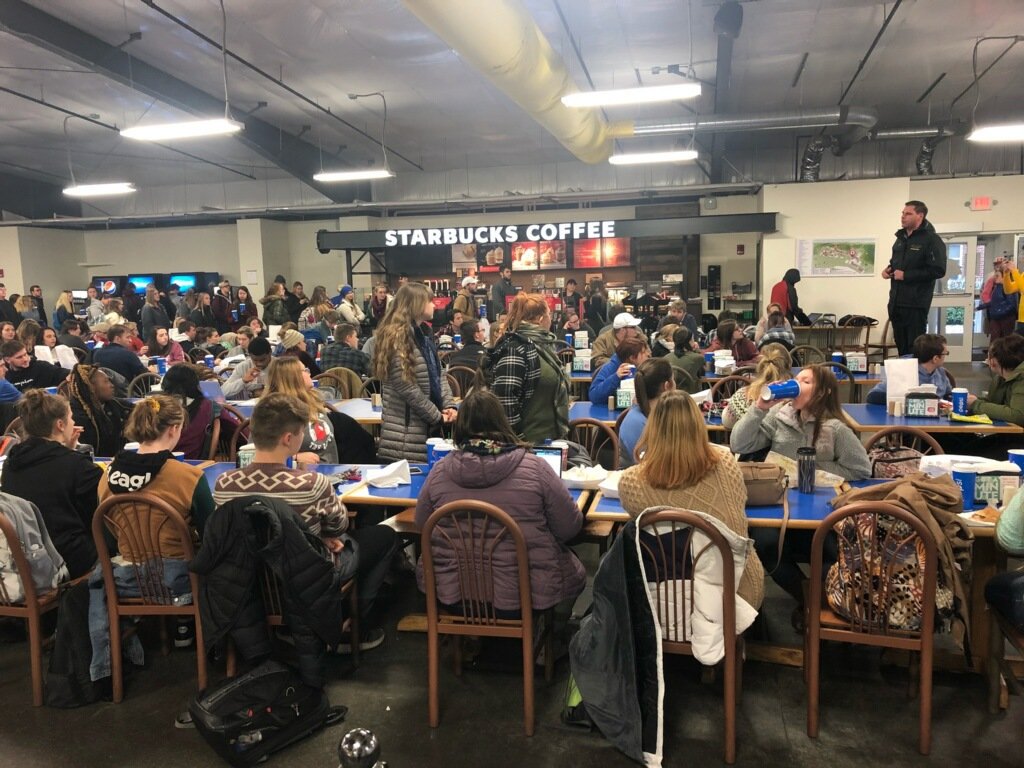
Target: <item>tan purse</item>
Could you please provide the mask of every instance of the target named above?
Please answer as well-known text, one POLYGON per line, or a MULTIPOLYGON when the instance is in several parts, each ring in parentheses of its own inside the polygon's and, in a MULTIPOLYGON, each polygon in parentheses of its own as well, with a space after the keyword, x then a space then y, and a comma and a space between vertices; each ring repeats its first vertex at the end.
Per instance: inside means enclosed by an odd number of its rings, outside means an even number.
MULTIPOLYGON (((781 504, 783 508, 783 517, 779 532, 776 567, 781 563, 786 531, 789 519, 788 491, 789 481, 787 472, 782 466, 768 462, 740 462, 739 465, 747 491, 747 506, 775 506, 781 504)), ((774 572, 774 568, 768 575, 774 572)))

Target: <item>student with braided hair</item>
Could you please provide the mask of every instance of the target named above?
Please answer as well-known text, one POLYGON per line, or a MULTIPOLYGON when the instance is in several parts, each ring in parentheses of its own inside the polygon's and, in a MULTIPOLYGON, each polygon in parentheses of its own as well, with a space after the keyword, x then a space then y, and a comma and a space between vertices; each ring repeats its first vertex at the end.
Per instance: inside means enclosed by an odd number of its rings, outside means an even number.
POLYGON ((131 408, 127 403, 116 398, 114 385, 110 378, 101 368, 79 363, 72 371, 68 381, 70 406, 76 423, 83 428, 80 442, 93 446, 96 456, 113 456, 123 448, 125 441, 123 434, 124 425, 131 408))

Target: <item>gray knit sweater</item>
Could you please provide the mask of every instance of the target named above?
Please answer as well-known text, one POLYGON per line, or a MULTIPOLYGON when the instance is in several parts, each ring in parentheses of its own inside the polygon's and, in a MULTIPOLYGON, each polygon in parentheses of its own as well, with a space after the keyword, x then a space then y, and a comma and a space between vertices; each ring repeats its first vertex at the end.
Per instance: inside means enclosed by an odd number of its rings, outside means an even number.
MULTIPOLYGON (((749 408, 730 433, 730 449, 737 454, 753 453, 766 447, 792 459, 798 459, 798 448, 811 445, 814 429, 814 420, 802 421, 791 402, 785 402, 765 411, 755 406, 749 408)), ((830 419, 823 424, 815 447, 817 468, 840 476, 849 481, 871 477, 871 465, 865 450, 857 436, 847 425, 836 419, 830 419)))

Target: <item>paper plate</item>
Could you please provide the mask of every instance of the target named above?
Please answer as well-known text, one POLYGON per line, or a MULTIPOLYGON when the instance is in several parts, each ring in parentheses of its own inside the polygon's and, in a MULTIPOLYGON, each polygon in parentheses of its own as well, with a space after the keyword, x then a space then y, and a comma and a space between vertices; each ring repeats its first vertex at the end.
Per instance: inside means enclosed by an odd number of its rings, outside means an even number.
POLYGON ((574 467, 562 473, 562 478, 567 488, 574 489, 588 489, 592 490, 598 488, 601 482, 607 478, 608 472, 603 468, 599 466, 597 467, 574 467))

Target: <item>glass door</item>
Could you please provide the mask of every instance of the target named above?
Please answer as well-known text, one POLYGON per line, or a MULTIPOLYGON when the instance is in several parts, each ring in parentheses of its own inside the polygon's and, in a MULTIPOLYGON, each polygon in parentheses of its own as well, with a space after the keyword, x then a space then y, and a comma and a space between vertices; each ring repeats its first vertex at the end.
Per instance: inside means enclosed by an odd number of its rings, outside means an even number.
POLYGON ((947 250, 947 266, 945 278, 937 281, 927 326, 928 332, 945 335, 949 351, 947 362, 971 362, 975 320, 975 282, 977 237, 973 236, 945 236, 947 250))

